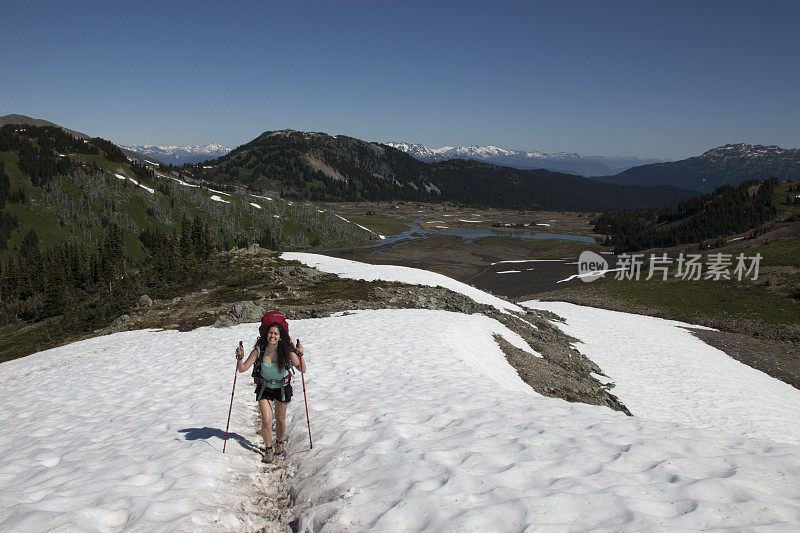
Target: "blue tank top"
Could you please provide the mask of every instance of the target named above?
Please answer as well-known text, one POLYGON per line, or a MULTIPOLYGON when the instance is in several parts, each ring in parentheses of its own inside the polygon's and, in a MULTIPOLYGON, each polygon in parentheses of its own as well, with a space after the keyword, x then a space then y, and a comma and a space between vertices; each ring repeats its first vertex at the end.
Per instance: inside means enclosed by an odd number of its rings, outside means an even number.
POLYGON ((281 380, 290 374, 288 369, 284 371, 280 371, 277 363, 270 363, 262 362, 261 367, 261 377, 267 380, 281 380))

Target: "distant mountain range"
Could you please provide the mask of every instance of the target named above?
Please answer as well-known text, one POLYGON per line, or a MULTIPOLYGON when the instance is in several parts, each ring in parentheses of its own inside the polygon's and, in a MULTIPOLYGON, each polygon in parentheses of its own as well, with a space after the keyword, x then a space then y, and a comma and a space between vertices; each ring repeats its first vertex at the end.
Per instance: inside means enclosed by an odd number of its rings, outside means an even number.
MULTIPOLYGON (((518 174, 501 169, 508 168, 529 171, 533 169, 594 177, 598 181, 616 185, 671 186, 685 190, 708 192, 723 184, 736 185, 748 179, 800 179, 800 150, 741 143, 712 148, 699 156, 671 162, 631 157, 586 156, 578 153, 549 153, 509 150, 494 146, 448 147, 432 149, 420 144, 394 142, 386 144, 370 143, 347 137, 283 130, 267 133, 235 150, 215 143, 202 146, 140 145, 122 147, 127 155, 137 160, 180 165, 213 161, 224 164, 212 172, 219 181, 256 184, 302 194, 318 199, 374 199, 380 196, 434 201, 447 199, 480 203, 482 199, 451 180, 447 173, 468 174, 468 181, 477 180, 479 175, 496 177, 505 172, 508 179, 522 183, 535 174, 518 174), (472 165, 442 164, 451 160, 469 160, 498 166, 494 168, 472 165), (310 178, 313 171, 326 178, 349 184, 345 187, 310 178), (387 196, 387 185, 380 179, 387 179, 400 189, 387 196), (229 158, 245 147, 250 159, 244 162, 241 156, 229 158), (368 187, 355 191, 356 181, 368 187), (416 186, 420 192, 412 194, 416 186)), ((57 126, 82 139, 89 139, 88 135, 65 128, 48 121, 14 114, 0 117, 0 124, 57 126)), ((580 200, 581 193, 561 205, 576 209, 599 209, 589 197, 580 200)), ((557 197, 549 194, 529 196, 534 206, 543 207, 557 197)), ((646 205, 666 205, 678 197, 667 192, 663 197, 653 197, 646 205)), ((622 197, 612 200, 604 192, 596 205, 624 204, 622 197)), ((563 194, 567 194, 565 187, 574 181, 561 174, 560 181, 563 194)), ((507 198, 496 205, 518 204, 524 200, 507 198)), ((538 173, 544 181, 557 178, 538 173)), ((642 204, 631 196, 632 206, 642 204)))
POLYGON ((652 185, 668 184, 687 189, 709 192, 724 184, 736 185, 748 179, 764 180, 774 176, 782 180, 789 179, 795 180, 800 179, 800 149, 785 149, 774 145, 770 146, 737 143, 710 149, 701 155, 678 161, 652 164, 634 167, 614 176, 605 176, 596 178, 610 183, 623 184, 652 185))
POLYGON ((229 153, 233 148, 211 143, 213 144, 189 146, 163 145, 142 145, 120 146, 124 149, 153 158, 157 161, 179 166, 186 163, 195 164, 208 160, 215 159, 229 153))
POLYGON ((481 146, 429 148, 422 144, 402 142, 389 142, 388 145, 405 152, 419 160, 427 162, 437 162, 452 159, 468 159, 521 169, 543 169, 586 176, 601 176, 617 174, 631 167, 665 161, 661 159, 627 157, 588 156, 577 153, 560 152, 554 154, 536 151, 509 150, 495 146, 481 146))
POLYGON ((650 207, 672 205, 691 196, 692 192, 668 186, 656 187, 621 186, 574 175, 539 169, 524 170, 472 160, 453 159, 431 163, 423 162, 394 147, 341 135, 331 136, 324 133, 281 130, 267 132, 216 160, 187 169, 194 178, 223 186, 244 186, 254 190, 277 190, 283 197, 327 201, 394 201, 403 200, 433 202, 447 201, 475 205, 527 209, 554 209, 592 211, 607 209, 650 207))
MULTIPOLYGON (((405 152, 419 160, 426 162, 437 162, 452 159, 470 159, 520 169, 543 169, 586 176, 613 175, 634 166, 665 161, 660 159, 629 157, 587 156, 577 153, 568 153, 564 152, 552 154, 534 151, 509 150, 494 146, 447 147, 432 149, 421 144, 398 142, 391 142, 386 144, 405 152)), ((139 145, 121 146, 123 149, 150 157, 157 161, 175 165, 194 164, 220 157, 230 152, 234 148, 213 144, 190 146, 164 145, 139 145)))

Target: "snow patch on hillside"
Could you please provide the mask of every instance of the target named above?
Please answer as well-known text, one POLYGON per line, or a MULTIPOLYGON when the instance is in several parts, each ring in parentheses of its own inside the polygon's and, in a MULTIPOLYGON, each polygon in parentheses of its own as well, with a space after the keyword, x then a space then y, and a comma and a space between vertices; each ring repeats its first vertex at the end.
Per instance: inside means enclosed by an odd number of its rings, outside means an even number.
POLYGON ((365 263, 316 254, 293 252, 284 252, 281 257, 287 260, 296 260, 325 272, 334 273, 341 277, 354 279, 395 281, 430 286, 440 286, 468 296, 477 302, 493 306, 501 310, 524 311, 521 307, 471 286, 443 275, 428 271, 409 267, 390 265, 372 265, 365 263))

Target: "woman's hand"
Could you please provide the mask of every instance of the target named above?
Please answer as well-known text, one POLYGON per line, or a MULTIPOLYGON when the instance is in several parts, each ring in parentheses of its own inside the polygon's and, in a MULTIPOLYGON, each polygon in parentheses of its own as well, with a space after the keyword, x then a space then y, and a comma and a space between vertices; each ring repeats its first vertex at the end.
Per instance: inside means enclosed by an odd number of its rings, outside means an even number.
POLYGON ((243 347, 240 342, 240 346, 236 350, 235 354, 238 362, 237 364, 237 368, 239 372, 244 372, 252 366, 255 362, 257 358, 258 354, 258 350, 254 348, 250 353, 247 359, 243 360, 244 351, 243 347))
POLYGON ((306 368, 305 361, 303 358, 303 354, 304 350, 298 339, 295 347, 295 351, 292 363, 302 373, 306 373, 306 368))

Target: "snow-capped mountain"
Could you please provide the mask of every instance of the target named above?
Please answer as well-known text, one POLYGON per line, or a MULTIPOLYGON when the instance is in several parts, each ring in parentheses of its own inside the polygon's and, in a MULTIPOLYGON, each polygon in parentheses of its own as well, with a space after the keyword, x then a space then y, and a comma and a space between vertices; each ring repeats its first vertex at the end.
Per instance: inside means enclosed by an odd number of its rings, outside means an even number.
POLYGON ((764 145, 755 145, 743 143, 729 144, 706 151, 701 157, 705 157, 713 159, 724 158, 755 159, 765 159, 782 160, 796 162, 800 161, 800 149, 785 149, 775 145, 766 146, 764 145))
POLYGON ((660 160, 624 157, 588 156, 577 153, 562 152, 556 153, 549 153, 534 151, 510 150, 495 146, 481 146, 429 148, 421 144, 402 142, 389 142, 387 144, 423 161, 434 162, 450 159, 472 159, 522 169, 543 168, 549 170, 588 176, 612 175, 634 166, 656 162, 660 160))
POLYGON ((122 146, 122 148, 145 155, 170 164, 179 165, 186 163, 195 164, 204 161, 217 158, 230 152, 233 148, 212 143, 204 145, 188 146, 164 145, 142 145, 122 146))

